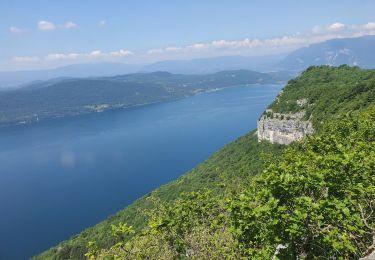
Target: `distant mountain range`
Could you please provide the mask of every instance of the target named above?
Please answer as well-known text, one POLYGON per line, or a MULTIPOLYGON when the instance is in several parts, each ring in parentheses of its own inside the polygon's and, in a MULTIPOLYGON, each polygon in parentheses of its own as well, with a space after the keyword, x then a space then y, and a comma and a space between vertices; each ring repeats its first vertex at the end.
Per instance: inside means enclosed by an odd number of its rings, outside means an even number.
POLYGON ((352 66, 359 66, 363 68, 375 68, 375 36, 365 36, 357 38, 336 39, 311 45, 307 47, 301 48, 291 53, 276 65, 276 68, 284 70, 295 70, 300 71, 312 65, 326 65, 337 66, 342 64, 346 64, 352 66))
POLYGON ((239 56, 227 56, 201 59, 185 60, 169 60, 148 64, 103 63, 78 64, 60 67, 55 69, 47 70, 20 71, 10 72, 0 72, 0 89, 4 88, 21 87, 33 81, 46 80, 54 78, 59 78, 72 77, 76 78, 95 77, 110 76, 141 72, 145 72, 166 71, 171 73, 186 74, 205 74, 228 70, 248 70, 265 71, 274 64, 282 59, 286 55, 275 55, 273 56, 247 57, 239 56))
POLYGON ((286 71, 299 72, 311 65, 332 65, 334 66, 343 64, 356 65, 365 68, 375 68, 375 36, 365 36, 357 38, 335 39, 301 48, 289 54, 284 54, 268 56, 249 57, 239 56, 226 56, 209 58, 186 60, 172 60, 162 61, 150 64, 97 63, 91 64, 79 64, 71 65, 49 70, 22 71, 12 72, 0 72, 0 89, 4 88, 19 87, 34 81, 56 78, 74 77, 77 78, 110 76, 141 72, 167 71, 171 73, 188 74, 202 74, 213 73, 226 70, 252 70, 264 72, 275 71, 286 71))
POLYGON ((280 54, 282 55, 260 56, 254 56, 250 57, 240 56, 226 56, 210 58, 199 59, 185 60, 170 60, 158 62, 142 67, 141 70, 146 72, 157 71, 167 71, 172 73, 191 74, 199 74, 214 73, 219 71, 230 70, 238 70, 242 69, 244 70, 267 71, 271 70, 272 66, 286 56, 286 54, 280 54))
POLYGON ((0 88, 10 88, 24 85, 34 81, 42 81, 57 78, 75 77, 76 78, 94 77, 105 76, 111 76, 130 73, 134 73, 139 71, 142 65, 132 65, 120 63, 95 63, 91 64, 77 64, 55 68, 57 69, 43 70, 19 71, 0 72, 0 88))
POLYGON ((10 124, 36 122, 43 119, 77 115, 119 108, 124 108, 133 106, 180 99, 197 93, 215 90, 228 87, 250 84, 276 83, 285 82, 290 76, 277 73, 262 73, 245 70, 236 70, 234 71, 226 71, 204 75, 194 75, 172 74, 168 72, 137 73, 118 76, 77 79, 78 78, 56 79, 34 83, 22 88, 0 92, 0 124, 10 124))

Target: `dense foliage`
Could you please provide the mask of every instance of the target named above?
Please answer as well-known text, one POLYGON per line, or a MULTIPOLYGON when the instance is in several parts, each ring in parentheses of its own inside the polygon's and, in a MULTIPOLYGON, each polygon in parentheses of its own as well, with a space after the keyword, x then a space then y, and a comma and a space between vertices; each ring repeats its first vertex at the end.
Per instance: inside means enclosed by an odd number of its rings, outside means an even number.
POLYGON ((314 257, 327 258, 356 258, 367 254, 373 245, 373 237, 375 233, 375 215, 373 211, 375 203, 375 108, 358 115, 345 116, 331 123, 326 124, 320 134, 309 138, 301 144, 297 144, 285 150, 282 156, 273 159, 263 173, 255 178, 251 186, 242 194, 231 202, 231 211, 236 234, 244 253, 253 256, 272 255, 279 244, 287 248, 281 251, 282 258, 305 258, 310 259, 314 257))
POLYGON ((375 197, 375 97, 374 72, 343 66, 336 68, 323 66, 310 68, 299 77, 289 82, 283 92, 270 107, 278 112, 285 113, 306 110, 318 133, 309 137, 302 143, 295 143, 288 147, 258 141, 253 132, 226 146, 202 164, 177 180, 158 189, 137 201, 113 217, 43 253, 36 259, 79 259, 85 256, 92 259, 143 258, 173 259, 186 257, 200 259, 244 258, 269 259, 273 256, 285 259, 306 258, 354 258, 368 254, 374 245, 375 216, 373 212, 375 197), (297 106, 297 100, 307 98, 308 104, 297 106))
POLYGON ((365 108, 374 102, 375 92, 375 70, 363 70, 357 67, 350 67, 343 65, 337 68, 328 66, 310 67, 296 79, 290 80, 276 100, 269 107, 273 112, 286 113, 294 113, 300 111, 306 111, 305 119, 309 119, 313 122, 314 128, 318 129, 324 121, 350 111, 359 110, 365 108), (308 101, 302 106, 298 105, 298 100, 304 100, 308 101))

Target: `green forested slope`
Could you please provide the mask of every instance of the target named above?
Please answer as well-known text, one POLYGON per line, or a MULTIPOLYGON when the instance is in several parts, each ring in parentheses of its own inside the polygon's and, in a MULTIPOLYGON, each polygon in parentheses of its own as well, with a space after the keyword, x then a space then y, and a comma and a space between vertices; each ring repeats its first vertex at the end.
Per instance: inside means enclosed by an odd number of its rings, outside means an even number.
POLYGON ((365 110, 375 104, 375 71, 343 66, 337 68, 323 66, 310 68, 300 76, 288 83, 279 99, 270 106, 276 112, 294 112, 302 109, 306 110, 318 133, 301 144, 293 144, 283 153, 284 147, 264 142, 258 143, 254 131, 226 146, 202 164, 177 180, 158 189, 137 201, 113 217, 43 253, 36 259, 79 259, 86 251, 88 257, 111 258, 117 255, 122 258, 206 258, 239 257, 270 258, 278 246, 282 255, 286 258, 322 256, 355 257, 366 254, 367 247, 371 247, 370 238, 374 228, 374 214, 370 213, 374 202, 374 146, 374 109, 365 110), (308 98, 306 106, 297 106, 297 99, 308 98))
POLYGON ((165 102, 183 98, 201 92, 247 84, 267 84, 280 82, 280 76, 244 70, 233 70, 204 75, 191 75, 173 74, 166 72, 139 73, 108 77, 75 79, 56 79, 43 82, 37 82, 19 89, 6 91, 0 91, 0 125, 7 124, 27 123, 49 118, 80 115, 112 109, 116 109, 159 102, 165 102))
POLYGON ((305 119, 310 119, 317 130, 325 120, 333 118, 345 113, 365 108, 374 102, 375 90, 375 70, 364 70, 357 67, 351 67, 343 65, 337 68, 335 67, 325 66, 311 67, 298 77, 289 81, 277 99, 268 107, 275 112, 282 113, 305 111, 305 119), (296 101, 306 99, 306 103, 301 106, 296 101))

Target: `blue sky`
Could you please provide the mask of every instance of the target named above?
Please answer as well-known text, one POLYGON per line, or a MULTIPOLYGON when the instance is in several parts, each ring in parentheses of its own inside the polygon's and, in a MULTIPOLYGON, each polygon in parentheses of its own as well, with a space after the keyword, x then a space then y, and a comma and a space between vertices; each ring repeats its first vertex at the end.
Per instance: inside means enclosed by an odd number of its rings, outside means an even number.
POLYGON ((351 37, 375 33, 375 1, 369 0, 324 0, 272 0, 246 0, 173 0, 136 0, 132 1, 66 0, 61 1, 45 0, 22 1, 18 0, 2 0, 0 4, 0 70, 34 69, 55 67, 75 63, 109 61, 133 63, 143 63, 166 59, 184 59, 225 55, 265 55, 286 52, 305 45, 337 37, 351 37))

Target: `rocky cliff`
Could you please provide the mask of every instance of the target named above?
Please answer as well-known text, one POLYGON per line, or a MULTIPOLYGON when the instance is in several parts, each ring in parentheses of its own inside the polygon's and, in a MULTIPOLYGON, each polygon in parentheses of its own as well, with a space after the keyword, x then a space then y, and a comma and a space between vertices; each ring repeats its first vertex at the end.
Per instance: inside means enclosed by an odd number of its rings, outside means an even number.
POLYGON ((274 113, 272 110, 268 109, 265 114, 262 115, 257 124, 257 135, 259 141, 263 140, 267 140, 271 142, 271 143, 288 144, 294 141, 300 140, 307 135, 312 134, 314 131, 311 121, 304 121, 303 118, 306 112, 290 113, 286 114, 278 113, 274 113))

